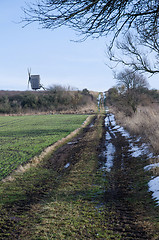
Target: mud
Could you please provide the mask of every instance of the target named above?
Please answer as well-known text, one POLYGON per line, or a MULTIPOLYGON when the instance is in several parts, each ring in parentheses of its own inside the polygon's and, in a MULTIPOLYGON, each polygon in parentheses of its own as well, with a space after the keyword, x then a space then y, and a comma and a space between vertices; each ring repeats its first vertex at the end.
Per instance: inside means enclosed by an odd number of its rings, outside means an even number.
POLYGON ((86 133, 92 131, 92 125, 93 127, 95 120, 96 122, 96 117, 94 117, 94 118, 90 124, 87 127, 83 128, 81 133, 79 134, 74 138, 73 138, 71 142, 69 142, 56 150, 53 155, 47 162, 45 166, 45 167, 52 168, 52 169, 61 173, 62 173, 71 169, 73 165, 77 162, 79 158, 79 154, 81 153, 81 149, 85 146, 87 140, 85 138, 86 133))
POLYGON ((99 157, 99 168, 105 170, 105 176, 108 180, 108 183, 105 189, 104 198, 104 203, 106 208, 109 209, 110 215, 108 221, 109 229, 121 235, 122 239, 146 239, 148 240, 153 239, 153 230, 152 226, 148 226, 148 224, 145 219, 146 211, 149 207, 146 202, 144 207, 144 200, 150 198, 150 195, 147 194, 147 186, 145 183, 142 187, 142 183, 146 180, 145 179, 143 168, 144 164, 148 161, 147 156, 143 151, 143 154, 137 157, 131 152, 135 153, 135 149, 131 148, 133 144, 137 144, 142 145, 138 140, 132 137, 127 133, 123 131, 118 131, 119 126, 117 127, 113 116, 107 112, 105 122, 105 132, 103 136, 102 144, 101 148, 102 152, 99 157))

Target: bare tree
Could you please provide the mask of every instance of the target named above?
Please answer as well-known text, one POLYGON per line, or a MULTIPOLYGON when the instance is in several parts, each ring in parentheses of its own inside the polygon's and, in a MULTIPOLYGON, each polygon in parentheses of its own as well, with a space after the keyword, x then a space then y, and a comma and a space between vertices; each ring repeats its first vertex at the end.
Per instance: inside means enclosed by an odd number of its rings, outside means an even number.
POLYGON ((139 90, 144 88, 148 88, 149 86, 149 85, 146 79, 143 75, 136 72, 132 72, 132 70, 127 68, 125 69, 117 74, 116 74, 115 78, 117 79, 117 82, 119 86, 124 86, 126 91, 129 92, 132 90, 139 90))
POLYGON ((126 66, 131 68, 134 71, 139 71, 143 73, 145 72, 150 74, 152 75, 158 73, 159 73, 159 40, 157 31, 152 37, 146 30, 139 34, 133 34, 129 32, 125 37, 124 41, 119 42, 119 40, 116 45, 116 50, 108 47, 108 56, 111 61, 115 63, 115 68, 117 64, 122 64, 126 66))
POLYGON ((136 72, 132 72, 132 70, 130 69, 124 69, 123 71, 119 72, 116 76, 118 89, 123 90, 121 91, 120 92, 122 96, 123 94, 125 103, 127 105, 135 112, 140 101, 141 96, 143 89, 147 89, 149 86, 149 85, 146 79, 143 75, 136 72))
POLYGON ((80 0, 75 1, 69 0, 39 0, 32 4, 27 4, 25 8, 23 9, 25 13, 24 21, 26 25, 30 23, 37 22, 45 28, 52 29, 65 25, 75 29, 82 33, 85 37, 92 36, 98 37, 113 32, 115 39, 121 31, 127 30, 135 26, 139 32, 143 31, 143 26, 150 33, 155 33, 158 28, 159 10, 159 4, 158 0, 93 0, 80 0))

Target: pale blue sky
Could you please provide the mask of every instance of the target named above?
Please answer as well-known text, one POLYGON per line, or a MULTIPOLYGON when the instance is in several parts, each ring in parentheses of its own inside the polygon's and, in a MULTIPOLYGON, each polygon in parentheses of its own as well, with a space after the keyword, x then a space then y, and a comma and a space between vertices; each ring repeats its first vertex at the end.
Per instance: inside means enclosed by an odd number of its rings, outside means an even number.
MULTIPOLYGON (((75 87, 79 89, 88 88, 89 90, 100 91, 104 91, 115 85, 116 82, 113 78, 113 73, 105 64, 107 61, 105 53, 105 45, 107 40, 104 37, 99 39, 88 39, 84 42, 75 42, 69 41, 79 39, 74 31, 64 27, 53 31, 39 28, 38 24, 32 24, 22 29, 22 24, 16 24, 20 21, 23 14, 21 7, 25 6, 26 0, 6 0, 4 1, 0 1, 0 90, 27 90, 27 82, 28 78, 27 73, 27 67, 31 68, 32 74, 40 74, 41 78, 41 83, 46 87, 54 84, 58 84, 75 87)), ((159 88, 159 81, 157 76, 149 80, 150 86, 153 88, 159 88)))

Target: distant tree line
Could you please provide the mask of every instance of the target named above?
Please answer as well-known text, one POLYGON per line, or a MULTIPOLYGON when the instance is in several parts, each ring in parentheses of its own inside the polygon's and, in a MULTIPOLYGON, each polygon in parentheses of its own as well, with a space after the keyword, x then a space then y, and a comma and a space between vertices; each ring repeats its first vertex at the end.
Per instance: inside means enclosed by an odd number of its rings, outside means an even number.
POLYGON ((91 95, 87 89, 83 89, 82 91, 71 91, 61 86, 56 85, 51 87, 46 91, 39 91, 35 92, 31 91, 19 92, 11 92, 9 91, 4 93, 2 90, 0 93, 0 113, 2 114, 19 113, 26 113, 32 111, 46 112, 49 111, 65 111, 76 110, 81 106, 88 104, 93 101, 96 101, 92 94, 91 95))

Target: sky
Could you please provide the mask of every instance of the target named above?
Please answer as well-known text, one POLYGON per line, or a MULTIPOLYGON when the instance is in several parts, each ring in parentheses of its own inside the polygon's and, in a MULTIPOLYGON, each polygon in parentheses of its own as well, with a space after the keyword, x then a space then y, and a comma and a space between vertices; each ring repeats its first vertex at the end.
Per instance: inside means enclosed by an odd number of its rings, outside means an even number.
MULTIPOLYGON (((23 28, 23 24, 19 23, 24 15, 22 9, 25 5, 26 0, 7 0, 3 1, 0 1, 0 90, 28 90, 28 76, 27 69, 31 67, 31 74, 40 75, 41 81, 45 88, 47 88, 55 84, 59 84, 63 86, 69 86, 81 90, 85 88, 95 91, 103 91, 107 90, 116 84, 116 80, 114 79, 112 70, 107 66, 108 60, 105 52, 108 39, 104 37, 93 39, 90 38, 83 42, 78 41, 80 38, 74 30, 64 27, 54 30, 43 29, 37 24, 31 24, 23 28)), ((151 88, 159 89, 159 81, 156 76, 148 80, 151 88)), ((34 2, 34 0, 28 0, 28 2, 34 2)))

